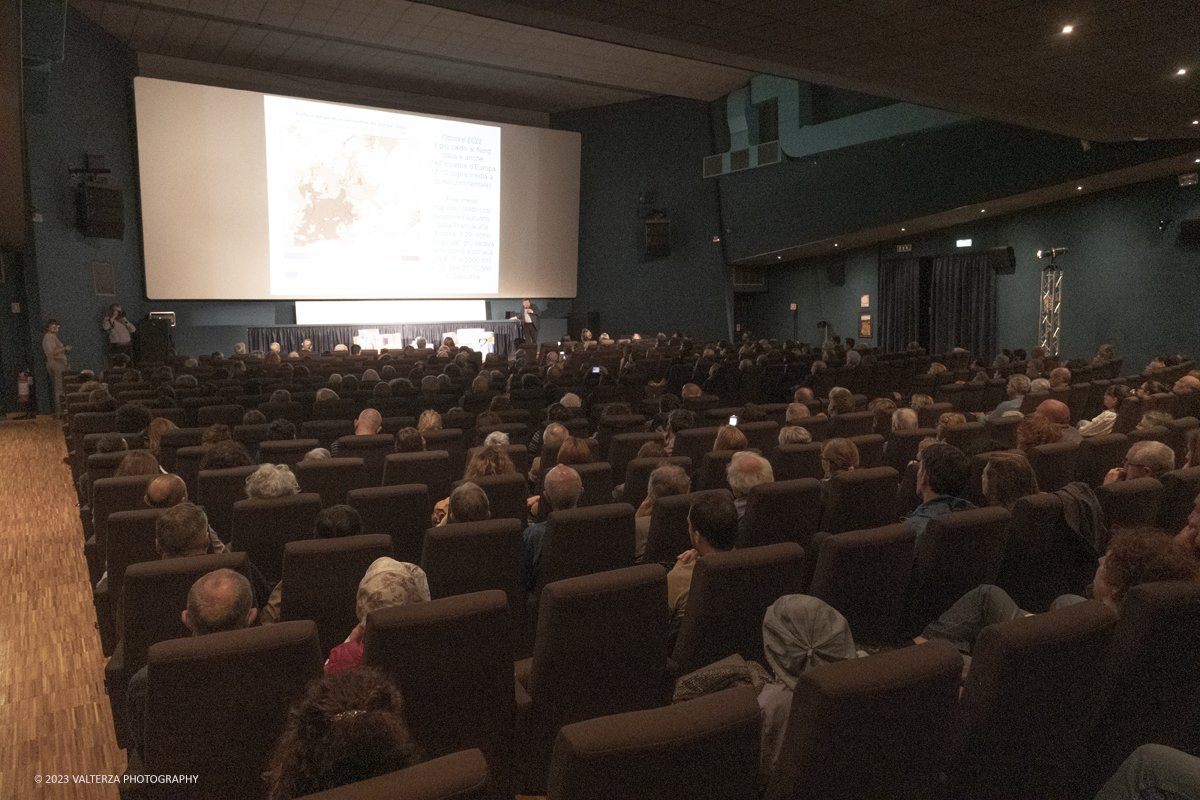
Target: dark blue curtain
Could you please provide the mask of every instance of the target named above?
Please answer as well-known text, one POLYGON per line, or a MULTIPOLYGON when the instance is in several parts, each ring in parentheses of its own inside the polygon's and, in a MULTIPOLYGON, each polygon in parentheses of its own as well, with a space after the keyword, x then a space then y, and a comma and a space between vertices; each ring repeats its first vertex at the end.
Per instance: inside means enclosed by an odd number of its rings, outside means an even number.
POLYGON ((893 352, 904 351, 910 342, 919 339, 919 312, 920 263, 918 257, 882 261, 879 271, 879 318, 877 322, 879 346, 883 352, 893 352))
POLYGON ((996 349, 996 283, 995 270, 989 253, 958 253, 934 257, 931 281, 931 353, 946 353, 958 347, 968 350, 987 364, 994 357, 996 349))

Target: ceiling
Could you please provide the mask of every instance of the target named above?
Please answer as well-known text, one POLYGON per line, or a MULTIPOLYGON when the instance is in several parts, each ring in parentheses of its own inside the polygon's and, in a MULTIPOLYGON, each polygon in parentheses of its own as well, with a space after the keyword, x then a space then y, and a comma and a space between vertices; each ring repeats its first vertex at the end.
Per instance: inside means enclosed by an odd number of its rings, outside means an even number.
POLYGON ((776 74, 1097 141, 1200 137, 1200 67, 1200 3, 1192 0, 642 0, 243 0, 72 0, 72 4, 138 53, 550 113, 667 94, 708 101, 722 97, 757 73, 776 74))

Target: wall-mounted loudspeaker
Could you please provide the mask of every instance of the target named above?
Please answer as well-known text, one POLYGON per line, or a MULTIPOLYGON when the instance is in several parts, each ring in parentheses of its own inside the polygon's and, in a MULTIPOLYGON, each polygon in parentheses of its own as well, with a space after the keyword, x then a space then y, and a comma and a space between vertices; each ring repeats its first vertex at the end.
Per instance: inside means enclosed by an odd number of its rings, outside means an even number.
POLYGON ((845 259, 840 259, 826 264, 826 276, 829 283, 834 286, 839 287, 844 286, 846 277, 845 268, 845 259))
POLYGON ((648 220, 644 222, 644 255, 647 260, 666 258, 670 256, 670 221, 663 219, 657 220, 648 220))
POLYGON ((77 197, 78 227, 85 237, 122 240, 124 232, 123 198, 120 190, 110 187, 85 185, 80 187, 77 197))
POLYGON ((1015 273, 1015 254, 1012 246, 991 248, 989 261, 997 275, 1010 275, 1015 273))

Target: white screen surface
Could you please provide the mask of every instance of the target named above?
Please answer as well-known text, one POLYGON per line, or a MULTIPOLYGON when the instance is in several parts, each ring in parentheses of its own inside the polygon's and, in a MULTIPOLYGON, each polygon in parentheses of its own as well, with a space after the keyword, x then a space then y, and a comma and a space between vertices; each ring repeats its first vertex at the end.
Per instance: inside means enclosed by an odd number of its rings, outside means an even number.
POLYGON ((580 139, 577 134, 515 125, 471 122, 136 77, 135 86, 147 293, 150 299, 387 299, 398 298, 573 297, 576 291, 580 139))
POLYGON ((401 300, 377 301, 296 301, 295 308, 297 325, 336 325, 355 324, 367 321, 378 323, 419 323, 426 322, 487 320, 486 303, 482 300, 401 300))

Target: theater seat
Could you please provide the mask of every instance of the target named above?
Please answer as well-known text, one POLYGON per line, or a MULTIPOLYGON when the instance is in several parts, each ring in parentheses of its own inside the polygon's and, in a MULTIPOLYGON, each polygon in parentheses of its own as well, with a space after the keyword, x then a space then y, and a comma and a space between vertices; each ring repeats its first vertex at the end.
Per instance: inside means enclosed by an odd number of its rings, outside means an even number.
POLYGON ((494 795, 487 762, 481 750, 471 749, 431 759, 409 768, 308 796, 308 800, 486 800, 494 795))
POLYGON ((547 788, 547 800, 609 800, 613 798, 722 798, 750 800, 755 797, 760 747, 760 711, 753 688, 741 686, 665 707, 602 717, 563 726, 555 743, 547 788))
POLYGON ((386 534, 392 538, 394 556, 397 560, 412 563, 420 563, 423 536, 431 521, 432 505, 428 488, 421 484, 408 484, 351 490, 347 495, 347 504, 356 509, 362 517, 364 534, 386 534))

